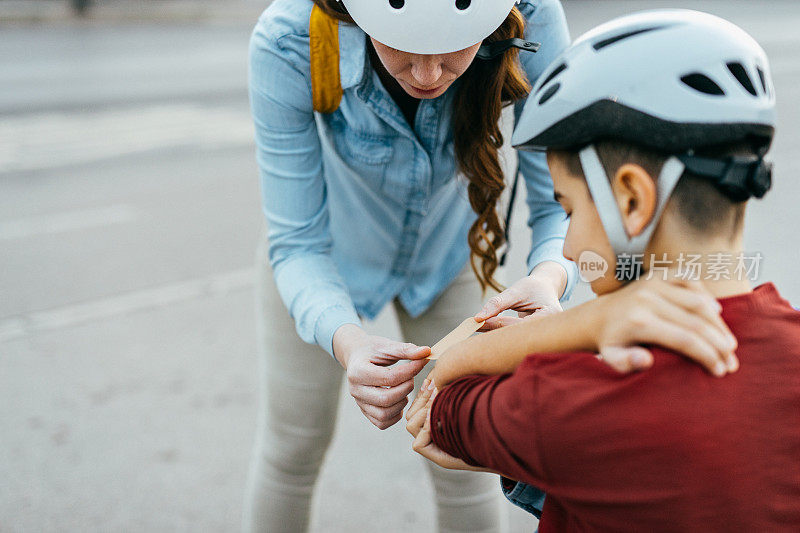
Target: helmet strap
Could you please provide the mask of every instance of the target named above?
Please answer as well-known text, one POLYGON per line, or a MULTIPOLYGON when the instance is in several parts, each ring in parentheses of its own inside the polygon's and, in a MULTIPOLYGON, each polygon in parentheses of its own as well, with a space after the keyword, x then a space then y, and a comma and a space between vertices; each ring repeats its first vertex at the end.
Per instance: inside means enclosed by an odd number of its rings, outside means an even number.
POLYGON ((686 170, 711 182, 731 199, 738 202, 747 200, 751 197, 762 198, 771 187, 772 175, 772 164, 763 160, 763 155, 751 156, 734 156, 723 158, 710 158, 695 155, 691 152, 677 156, 685 166, 686 170))
POLYGON ((528 51, 534 53, 540 49, 541 43, 530 41, 518 38, 504 40, 481 44, 476 57, 483 60, 491 60, 501 55, 511 48, 516 48, 524 51, 528 51))
POLYGON ((666 204, 684 171, 684 164, 675 157, 670 157, 665 163, 656 182, 657 188, 657 198, 656 209, 651 221, 638 236, 630 237, 627 232, 608 177, 593 144, 589 145, 580 151, 580 159, 586 181, 605 231, 618 260, 622 256, 629 258, 637 256, 641 257, 650 241, 660 219, 666 204))

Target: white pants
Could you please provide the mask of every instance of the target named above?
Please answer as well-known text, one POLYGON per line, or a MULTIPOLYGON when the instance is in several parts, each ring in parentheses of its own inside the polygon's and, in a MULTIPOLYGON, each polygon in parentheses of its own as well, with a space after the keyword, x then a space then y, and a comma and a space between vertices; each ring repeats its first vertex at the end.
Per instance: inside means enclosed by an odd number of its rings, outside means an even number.
MULTIPOLYGON (((258 277, 256 299, 262 399, 245 503, 244 531, 299 533, 307 530, 310 519, 310 503, 316 480, 334 430, 339 397, 344 373, 340 365, 321 348, 304 343, 296 334, 294 324, 278 294, 268 262, 266 238, 262 240, 257 256, 258 277)), ((439 532, 500 532, 503 523, 500 492, 497 477, 489 474, 446 470, 426 461, 435 487, 439 532)), ((416 319, 411 318, 398 302, 394 302, 403 338, 420 345, 431 345, 445 335, 470 313, 477 312, 483 300, 478 282, 467 264, 462 273, 446 290, 428 311, 416 319)), ((426 368, 415 380, 417 390, 427 372, 426 368)))

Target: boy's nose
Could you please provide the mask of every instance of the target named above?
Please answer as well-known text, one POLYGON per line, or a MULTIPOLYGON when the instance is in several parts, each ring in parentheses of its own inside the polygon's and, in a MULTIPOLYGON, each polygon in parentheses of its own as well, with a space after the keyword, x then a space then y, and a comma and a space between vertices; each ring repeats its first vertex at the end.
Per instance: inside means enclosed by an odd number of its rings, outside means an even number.
POLYGON ((566 240, 565 241, 562 250, 562 255, 568 260, 574 262, 576 262, 570 249, 566 240))
POLYGON ((439 56, 433 55, 420 56, 418 60, 413 62, 411 72, 414 79, 419 88, 424 89, 433 88, 441 77, 442 73, 442 65, 439 56))

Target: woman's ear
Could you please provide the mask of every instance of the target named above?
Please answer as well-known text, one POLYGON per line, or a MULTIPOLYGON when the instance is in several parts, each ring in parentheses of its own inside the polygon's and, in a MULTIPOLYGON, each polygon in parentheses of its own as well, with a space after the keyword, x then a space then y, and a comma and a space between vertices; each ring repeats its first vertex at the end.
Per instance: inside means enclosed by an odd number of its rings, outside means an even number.
POLYGON ((641 166, 627 162, 618 169, 612 182, 612 188, 627 232, 630 237, 638 236, 651 221, 656 211, 657 197, 657 188, 654 180, 641 166))

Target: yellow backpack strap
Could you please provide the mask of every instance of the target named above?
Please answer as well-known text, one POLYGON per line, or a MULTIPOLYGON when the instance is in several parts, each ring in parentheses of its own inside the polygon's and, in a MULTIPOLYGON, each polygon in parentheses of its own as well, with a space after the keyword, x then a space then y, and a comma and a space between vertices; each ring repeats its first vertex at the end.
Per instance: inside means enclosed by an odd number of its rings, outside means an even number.
POLYGON ((327 14, 315 4, 312 10, 310 20, 310 68, 314 110, 321 113, 332 113, 338 109, 343 93, 341 85, 339 66, 339 52, 338 21, 327 14))

